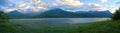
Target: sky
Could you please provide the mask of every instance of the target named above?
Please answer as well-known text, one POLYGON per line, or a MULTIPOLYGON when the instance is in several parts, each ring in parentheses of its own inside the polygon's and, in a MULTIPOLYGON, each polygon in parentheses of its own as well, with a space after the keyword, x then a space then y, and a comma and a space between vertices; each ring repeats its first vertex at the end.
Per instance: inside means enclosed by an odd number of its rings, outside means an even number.
POLYGON ((8 13, 12 11, 16 10, 22 13, 36 12, 40 12, 45 11, 56 8, 61 8, 59 9, 65 10, 70 12, 83 11, 95 10, 96 11, 103 11, 108 10, 112 13, 114 13, 116 9, 118 9, 120 6, 120 0, 0 0, 0 10, 4 10, 4 12, 8 13))

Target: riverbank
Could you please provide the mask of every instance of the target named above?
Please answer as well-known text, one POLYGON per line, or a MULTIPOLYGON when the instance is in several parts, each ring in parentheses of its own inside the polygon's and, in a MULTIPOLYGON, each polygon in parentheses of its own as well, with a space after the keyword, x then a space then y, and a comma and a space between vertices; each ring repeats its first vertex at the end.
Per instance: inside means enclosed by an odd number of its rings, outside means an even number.
MULTIPOLYGON (((75 26, 51 26, 43 25, 39 25, 42 27, 39 29, 29 28, 27 27, 26 29, 26 26, 21 26, 23 25, 17 26, 19 27, 15 29, 18 31, 14 31, 12 32, 19 33, 120 33, 120 20, 116 21, 109 20, 109 21, 96 22, 88 23, 86 24, 88 25, 84 24, 83 23, 84 26, 79 25, 75 26)), ((30 24, 32 24, 31 22, 30 24)), ((33 25, 33 27, 34 27, 34 26, 33 25)), ((0 33, 1 33, 1 32, 0 31, 0 33)))

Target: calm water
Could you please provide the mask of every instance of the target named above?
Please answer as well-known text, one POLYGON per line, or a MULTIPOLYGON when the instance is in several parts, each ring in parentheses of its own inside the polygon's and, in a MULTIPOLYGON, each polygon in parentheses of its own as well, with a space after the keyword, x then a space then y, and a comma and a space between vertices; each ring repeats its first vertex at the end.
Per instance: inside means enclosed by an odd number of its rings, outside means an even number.
POLYGON ((110 20, 110 18, 41 18, 39 19, 12 19, 9 21, 14 22, 33 22, 41 24, 70 24, 83 23, 89 23, 94 22, 103 21, 110 20))

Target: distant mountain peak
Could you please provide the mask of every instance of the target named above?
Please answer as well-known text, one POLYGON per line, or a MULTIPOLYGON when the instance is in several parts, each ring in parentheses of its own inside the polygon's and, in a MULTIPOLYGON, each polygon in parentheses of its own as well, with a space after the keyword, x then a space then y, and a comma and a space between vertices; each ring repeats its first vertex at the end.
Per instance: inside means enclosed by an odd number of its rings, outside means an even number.
POLYGON ((60 9, 56 8, 58 9, 53 9, 46 11, 36 14, 31 13, 27 14, 24 14, 17 11, 13 11, 9 13, 8 13, 11 17, 16 18, 14 17, 19 18, 72 18, 85 17, 111 17, 112 16, 112 12, 111 14, 109 10, 101 11, 103 12, 99 11, 85 11, 71 12, 60 9))

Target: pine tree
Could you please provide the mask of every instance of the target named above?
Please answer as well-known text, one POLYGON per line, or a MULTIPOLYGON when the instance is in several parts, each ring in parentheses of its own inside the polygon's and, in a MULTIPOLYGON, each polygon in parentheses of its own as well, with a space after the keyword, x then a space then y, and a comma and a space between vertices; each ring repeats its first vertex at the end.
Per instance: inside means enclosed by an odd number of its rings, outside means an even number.
POLYGON ((116 11, 113 15, 112 20, 120 20, 120 8, 117 10, 116 11))
POLYGON ((9 19, 8 15, 3 12, 0 12, 0 23, 3 22, 8 22, 9 20, 9 19))

